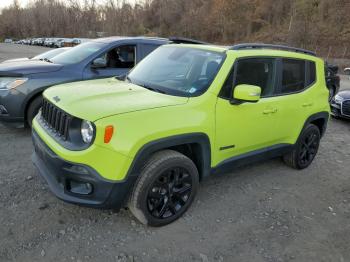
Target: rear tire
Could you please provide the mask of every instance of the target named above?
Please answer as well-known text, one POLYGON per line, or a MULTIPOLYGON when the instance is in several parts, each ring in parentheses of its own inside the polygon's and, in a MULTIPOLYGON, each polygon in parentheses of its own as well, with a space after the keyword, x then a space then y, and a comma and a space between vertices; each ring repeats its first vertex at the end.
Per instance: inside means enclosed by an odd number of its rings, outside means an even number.
POLYGON ((194 163, 186 156, 178 152, 170 150, 165 150, 156 153, 150 157, 143 168, 139 177, 135 185, 128 204, 129 209, 136 218, 143 224, 157 227, 166 225, 176 220, 185 213, 193 201, 198 189, 199 183, 199 176, 198 171, 194 163))
POLYGON ((28 126, 31 128, 32 126, 32 122, 35 117, 38 113, 41 107, 42 103, 42 96, 40 95, 33 100, 28 107, 27 112, 26 118, 28 126))
POLYGON ((321 137, 320 131, 318 127, 313 124, 309 124, 302 132, 299 137, 297 142, 295 145, 293 150, 289 153, 283 156, 284 162, 289 166, 296 169, 302 169, 306 168, 310 165, 317 154, 321 137))

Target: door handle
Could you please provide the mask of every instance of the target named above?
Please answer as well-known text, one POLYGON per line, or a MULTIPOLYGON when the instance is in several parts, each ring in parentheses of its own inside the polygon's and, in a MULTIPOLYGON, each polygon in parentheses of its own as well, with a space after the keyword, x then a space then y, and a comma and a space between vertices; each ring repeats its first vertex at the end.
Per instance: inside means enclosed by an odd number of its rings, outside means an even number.
POLYGON ((311 101, 310 103, 305 103, 301 105, 304 107, 309 107, 313 105, 313 104, 311 101))
POLYGON ((272 114, 277 112, 279 110, 276 108, 270 108, 272 109, 267 109, 263 110, 263 114, 272 114))

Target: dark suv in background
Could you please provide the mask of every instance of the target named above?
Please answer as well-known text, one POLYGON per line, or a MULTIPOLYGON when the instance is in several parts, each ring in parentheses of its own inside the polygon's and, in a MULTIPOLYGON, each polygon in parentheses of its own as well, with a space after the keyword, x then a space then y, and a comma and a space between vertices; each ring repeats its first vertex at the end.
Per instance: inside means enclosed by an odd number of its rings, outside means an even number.
POLYGON ((334 97, 338 92, 340 87, 340 78, 338 74, 339 67, 335 65, 331 65, 327 63, 325 68, 325 72, 327 88, 329 89, 329 102, 331 102, 334 97))
POLYGON ((16 127, 24 127, 26 123, 30 126, 33 119, 40 109, 42 101, 42 92, 47 88, 51 86, 64 83, 91 79, 104 78, 126 74, 132 68, 146 56, 159 46, 172 42, 168 39, 160 38, 136 37, 110 37, 93 40, 75 47, 49 60, 41 61, 29 61, 14 63, 0 64, 0 121, 16 127))

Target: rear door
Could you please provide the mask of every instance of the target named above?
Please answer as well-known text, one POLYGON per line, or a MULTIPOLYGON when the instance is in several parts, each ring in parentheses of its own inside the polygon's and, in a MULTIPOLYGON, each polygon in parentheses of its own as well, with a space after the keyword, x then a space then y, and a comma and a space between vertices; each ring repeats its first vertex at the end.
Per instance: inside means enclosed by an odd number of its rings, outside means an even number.
POLYGON ((314 100, 315 96, 313 93, 318 90, 311 88, 316 85, 316 69, 315 62, 300 59, 288 58, 281 58, 278 60, 279 76, 279 81, 274 96, 277 98, 274 105, 277 110, 276 115, 276 120, 279 124, 276 128, 276 134, 278 139, 283 143, 294 144, 305 122, 312 112, 312 108, 316 105, 314 100))

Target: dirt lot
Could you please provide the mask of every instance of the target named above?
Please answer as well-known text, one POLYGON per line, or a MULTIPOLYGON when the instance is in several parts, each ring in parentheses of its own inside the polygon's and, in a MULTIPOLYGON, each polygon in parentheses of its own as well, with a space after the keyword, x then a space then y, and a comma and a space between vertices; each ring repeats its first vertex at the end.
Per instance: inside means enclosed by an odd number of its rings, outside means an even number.
MULTIPOLYGON (((64 203, 54 197, 38 177, 29 157, 33 150, 29 130, 16 130, 0 126, 0 261, 204 261, 237 261, 248 262, 269 261, 273 262, 284 261, 336 261, 341 262, 350 261, 350 122, 331 119, 327 133, 322 141, 319 154, 310 168, 302 171, 296 171, 287 167, 278 159, 245 167, 228 174, 210 178, 203 182, 194 204, 183 218, 168 226, 161 228, 152 228, 141 226, 125 209, 119 213, 84 208, 64 203)), ((0 59, 32 55, 43 49, 22 46, 0 44, 0 59)), ((344 79, 342 85, 350 87, 350 82, 344 79)))

